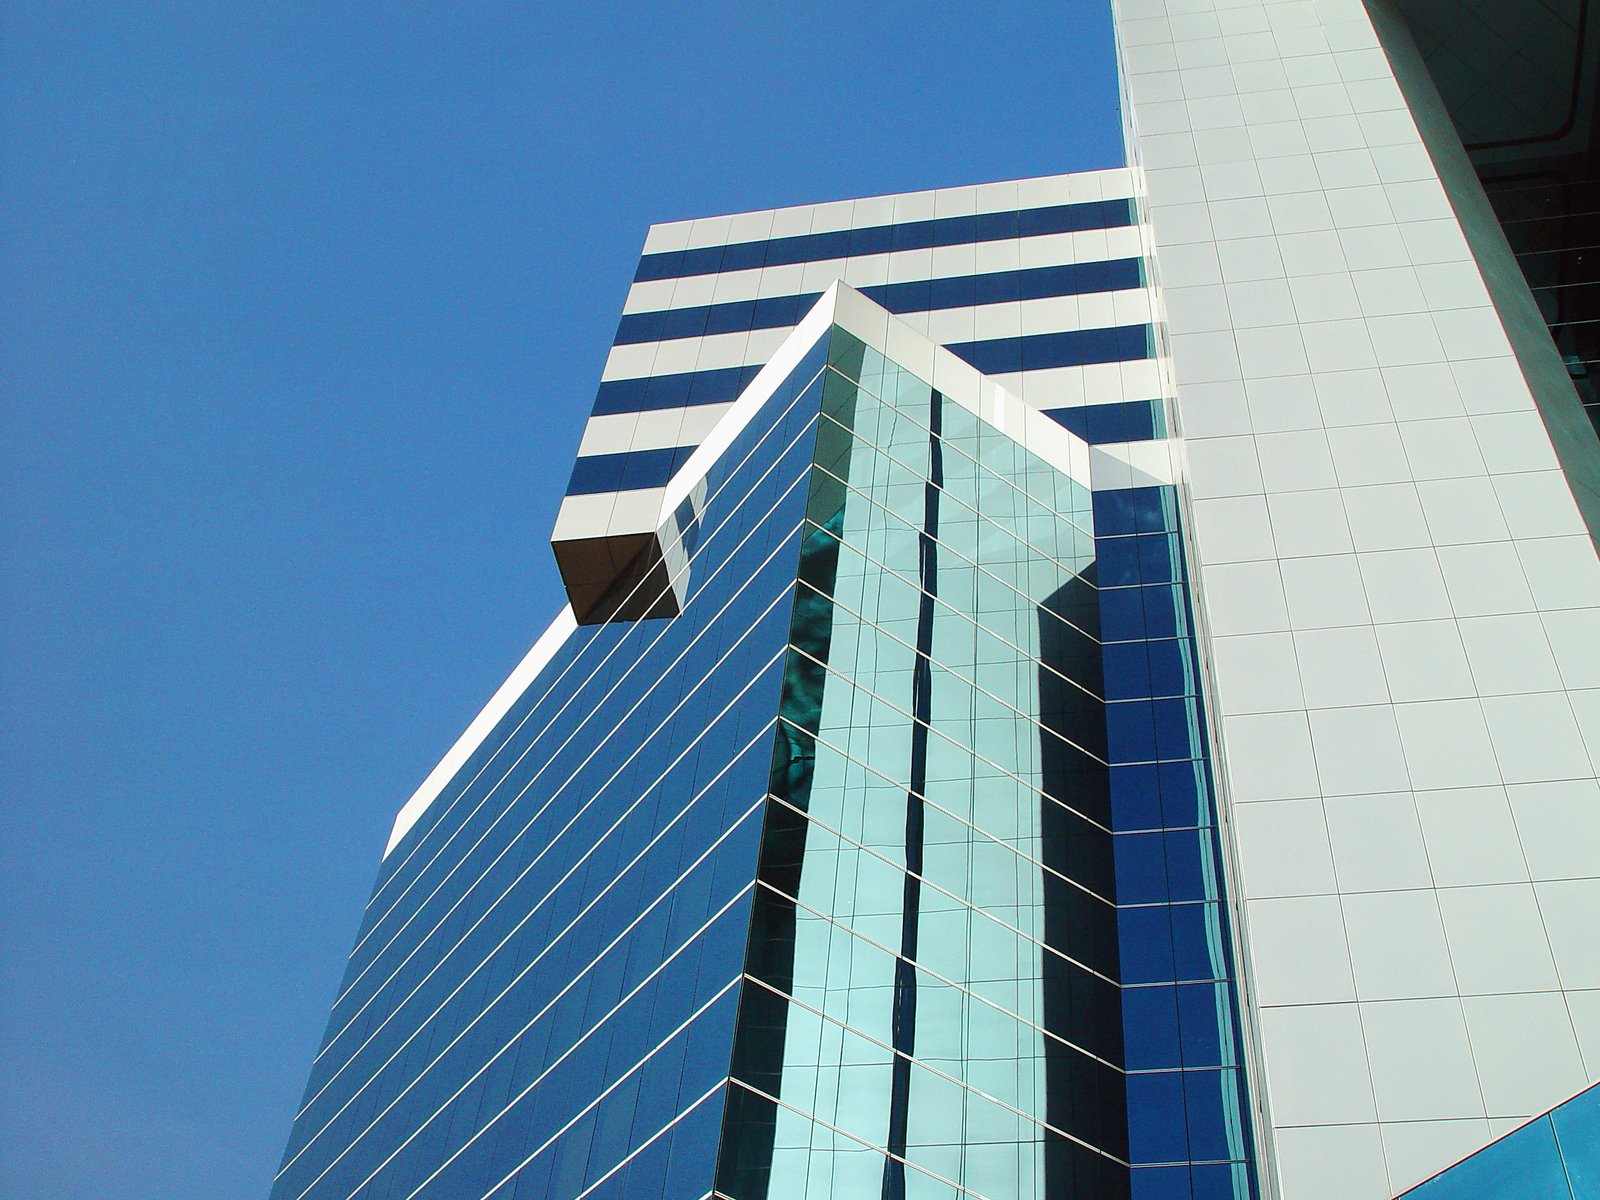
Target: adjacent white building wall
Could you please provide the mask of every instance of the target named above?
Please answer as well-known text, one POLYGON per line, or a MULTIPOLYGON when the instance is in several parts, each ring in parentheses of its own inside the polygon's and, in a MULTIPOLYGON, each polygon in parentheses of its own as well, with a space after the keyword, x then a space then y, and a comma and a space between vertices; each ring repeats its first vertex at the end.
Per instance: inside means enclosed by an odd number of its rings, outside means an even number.
POLYGON ((1130 155, 1145 168, 1159 282, 1164 293, 1225 799, 1241 886, 1246 979, 1266 1074, 1268 1184, 1287 1200, 1366 1200, 1394 1196, 1600 1077, 1600 561, 1485 278, 1362 0, 1113 0, 1129 101, 1130 155))

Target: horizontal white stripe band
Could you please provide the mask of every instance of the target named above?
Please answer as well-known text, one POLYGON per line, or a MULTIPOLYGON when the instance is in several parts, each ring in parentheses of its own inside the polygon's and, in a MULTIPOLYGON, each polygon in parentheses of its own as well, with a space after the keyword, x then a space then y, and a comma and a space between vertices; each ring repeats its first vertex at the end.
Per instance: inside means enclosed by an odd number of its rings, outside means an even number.
MULTIPOLYGON (((1079 330, 1149 323, 1154 315, 1150 291, 1140 288, 1116 292, 999 303, 925 313, 897 314, 899 320, 938 345, 1079 330)), ((771 357, 790 331, 782 328, 612 346, 602 376, 602 382, 761 364, 771 357)))
POLYGON ((729 403, 591 416, 586 426, 578 452, 579 456, 624 453, 699 444, 733 405, 729 403))
POLYGON ((626 314, 819 292, 837 277, 857 288, 1015 270, 1140 257, 1144 248, 1140 228, 1132 226, 1100 230, 1088 230, 930 249, 912 250, 679 278, 634 282, 622 311, 626 314))
POLYGON ((963 186, 708 217, 651 225, 642 251, 647 254, 934 219, 1135 197, 1138 189, 1135 169, 1121 168, 963 186))

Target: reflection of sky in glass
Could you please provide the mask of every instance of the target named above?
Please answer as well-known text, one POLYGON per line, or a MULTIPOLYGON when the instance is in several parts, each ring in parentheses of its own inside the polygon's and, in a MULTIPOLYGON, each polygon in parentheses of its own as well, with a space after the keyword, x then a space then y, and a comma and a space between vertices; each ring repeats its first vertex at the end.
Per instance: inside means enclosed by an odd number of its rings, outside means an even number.
POLYGON ((1087 492, 875 352, 860 346, 840 365, 863 383, 831 378, 824 422, 843 449, 823 465, 831 481, 826 513, 813 508, 814 536, 835 539, 827 644, 808 653, 826 657, 797 909, 794 977, 784 1060, 779 1111, 770 1197, 879 1193, 886 1145, 895 1121, 894 1045, 912 1045, 914 1060, 903 1083, 905 1195, 952 1194, 924 1171, 988 1195, 1041 1195, 1045 1185, 1046 1058, 1044 868, 1041 739, 1056 736, 1040 728, 1040 606, 1092 561, 1087 492), (907 855, 922 859, 915 902, 915 1030, 897 1029, 897 956, 906 934, 907 855), (908 843, 908 775, 922 778, 916 847, 908 843))
POLYGON ((357 1189, 393 1196, 525 1193, 572 1196, 595 1184, 617 1195, 703 1196, 710 1185, 749 922, 750 899, 794 581, 793 532, 804 510, 817 396, 803 393, 821 367, 821 349, 801 363, 708 475, 684 619, 617 623, 578 629, 384 862, 273 1196, 275 1200, 340 1200, 357 1189))
POLYGON ((1600 1196, 1600 1086, 1594 1086, 1405 1194, 1408 1200, 1597 1200, 1600 1196))

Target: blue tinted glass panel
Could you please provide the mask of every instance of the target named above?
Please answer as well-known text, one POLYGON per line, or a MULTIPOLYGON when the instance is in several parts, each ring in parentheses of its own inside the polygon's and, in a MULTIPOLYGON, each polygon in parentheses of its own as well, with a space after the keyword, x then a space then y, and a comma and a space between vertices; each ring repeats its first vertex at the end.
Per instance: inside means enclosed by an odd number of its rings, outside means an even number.
POLYGON ((1171 488, 1144 487, 1096 492, 1094 498, 1095 527, 1097 535, 1103 537, 1123 534, 1165 532, 1174 528, 1171 488))
POLYGON ((575 495, 646 489, 664 486, 693 452, 695 446, 682 447, 617 454, 577 457, 566 494, 575 495))
POLYGON ((1120 832, 1158 829, 1164 824, 1160 778, 1156 764, 1116 764, 1110 770, 1113 827, 1120 832))
POLYGON ((1247 1165, 1242 1163, 1194 1165, 1191 1169, 1191 1183, 1193 1200, 1245 1200, 1254 1195, 1250 1171, 1247 1165))
POLYGON ((1600 1200, 1600 1087, 1592 1087, 1583 1093, 1555 1109, 1551 1116, 1567 1175, 1576 1200, 1600 1200))
POLYGON ((1135 1161, 1141 1163, 1186 1163, 1189 1157, 1188 1120, 1185 1108, 1183 1074, 1176 1072, 1149 1073, 1128 1076, 1128 1096, 1130 1153, 1135 1161))
MULTIPOLYGON (((1166 435, 1159 402, 1139 400, 1106 404, 1098 404, 1046 410, 1046 415, 1091 444, 1101 444, 1148 440, 1166 435)), ((1129 494, 1126 490, 1100 494, 1121 496, 1129 494)))
POLYGON ((1539 1118, 1406 1194, 1416 1200, 1566 1200, 1571 1195, 1550 1118, 1539 1118))
POLYGON ((1221 984, 1185 984, 1174 989, 1178 1007, 1182 1054, 1182 1065, 1189 1067, 1231 1065, 1232 1055, 1223 1055, 1223 1047, 1232 1045, 1233 1014, 1228 986, 1221 984))
POLYGON ((1183 1065, 1176 989, 1169 987, 1137 987, 1123 989, 1123 1004, 1126 1066, 1130 1070, 1175 1069, 1183 1065))
POLYGON ((1119 834, 1115 840, 1115 855, 1118 903, 1123 905, 1164 904, 1170 900, 1165 849, 1165 835, 1158 833, 1119 834))
POLYGON ((1132 1200, 1192 1200, 1189 1168, 1185 1166, 1167 1166, 1163 1167, 1136 1167, 1132 1173, 1132 1200))
POLYGON ((1067 331, 1023 337, 950 344, 949 349, 983 373, 992 375, 1112 362, 1142 360, 1153 356, 1152 335, 1148 325, 1067 331))
POLYGON ((1481 1200, 1504 1197, 1508 1200, 1531 1200, 1535 1197, 1559 1200, 1591 1200, 1600 1195, 1600 1087, 1592 1087, 1540 1117, 1505 1136, 1405 1194, 1408 1200, 1481 1200))
POLYGON ((600 385, 592 411, 593 416, 732 402, 759 371, 759 365, 644 378, 608 381, 600 385))
POLYGON ((1127 985, 1170 982, 1175 979, 1171 911, 1166 905, 1121 909, 1118 914, 1119 939, 1123 982, 1127 985))
MULTIPOLYGON (((726 1076, 745 949, 798 549, 793 536, 805 503, 820 386, 803 386, 820 366, 825 346, 812 353, 708 475, 682 618, 580 628, 384 862, 272 1194, 277 1198, 409 1194, 432 1176, 440 1193, 481 1196, 510 1173, 528 1187, 571 1195, 603 1177, 726 1076)), ((709 1190, 720 1111, 712 1108, 698 1142, 686 1122, 666 1166, 684 1196, 709 1190)))
MULTIPOLYGON (((1227 931, 1219 904, 1216 833, 1211 824, 1199 698, 1195 684, 1175 497, 1171 488, 1148 487, 1096 494, 1095 511, 1111 784, 1122 975, 1125 986, 1177 980, 1176 986, 1124 987, 1124 1036, 1129 1068, 1170 1072, 1136 1077, 1129 1090, 1130 1126, 1144 1133, 1132 1139, 1135 1194, 1246 1198, 1254 1195, 1253 1169, 1248 1159, 1248 1117, 1237 1070, 1202 1069, 1233 1066, 1237 1035, 1227 931), (1156 1123, 1163 1111, 1175 1127, 1162 1130, 1156 1123)), ((1077 418, 1089 437, 1121 436, 1129 430, 1115 419, 1094 428, 1091 414, 1077 418)))

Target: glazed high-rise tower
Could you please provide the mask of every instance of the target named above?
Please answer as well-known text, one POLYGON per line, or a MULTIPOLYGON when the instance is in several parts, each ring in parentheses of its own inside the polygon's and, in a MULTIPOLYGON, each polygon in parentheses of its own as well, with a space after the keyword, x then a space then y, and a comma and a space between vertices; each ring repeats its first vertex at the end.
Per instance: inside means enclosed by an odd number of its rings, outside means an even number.
POLYGON ((657 225, 648 236, 552 538, 570 603, 399 816, 273 1192, 274 1200, 440 1197, 1081 1197, 1383 1200, 1426 1180, 1429 1199, 1479 1195, 1498 1171, 1582 1180, 1591 1096, 1491 1144, 1600 1079, 1600 560, 1600 448, 1584 410, 1594 368, 1594 72, 1587 6, 1321 0, 1116 0, 1131 168, 657 225))

